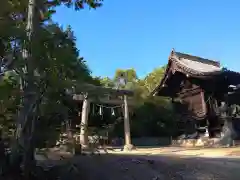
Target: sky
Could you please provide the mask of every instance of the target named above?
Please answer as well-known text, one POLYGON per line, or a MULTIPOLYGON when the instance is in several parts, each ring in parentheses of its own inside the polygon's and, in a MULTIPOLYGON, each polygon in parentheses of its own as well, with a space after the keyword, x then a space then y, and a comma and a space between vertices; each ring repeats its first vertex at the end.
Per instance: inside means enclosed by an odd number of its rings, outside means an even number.
POLYGON ((80 55, 84 57, 94 76, 104 76, 113 77, 115 70, 119 68, 124 69, 133 68, 136 70, 139 77, 143 77, 156 68, 167 64, 168 58, 173 47, 177 51, 203 57, 221 62, 222 66, 235 71, 240 71, 240 63, 239 59, 240 45, 240 0, 179 0, 152 0, 147 3, 143 0, 104 0, 104 5, 100 8, 96 10, 91 10, 87 9, 76 12, 72 9, 68 9, 64 7, 57 8, 57 12, 53 19, 65 28, 69 24, 74 31, 77 39, 77 46, 80 50, 80 55))

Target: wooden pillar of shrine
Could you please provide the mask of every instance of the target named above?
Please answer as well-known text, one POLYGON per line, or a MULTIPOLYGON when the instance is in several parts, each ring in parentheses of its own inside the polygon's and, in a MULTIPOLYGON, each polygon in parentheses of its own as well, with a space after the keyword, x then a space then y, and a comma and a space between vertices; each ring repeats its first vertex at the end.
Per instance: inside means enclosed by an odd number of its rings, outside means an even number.
POLYGON ((83 148, 87 148, 89 144, 88 141, 88 119, 89 109, 90 105, 89 100, 87 95, 84 95, 83 103, 82 108, 81 118, 80 131, 80 143, 82 147, 83 148))
POLYGON ((124 127, 125 141, 124 150, 129 151, 133 149, 133 145, 131 143, 130 125, 129 118, 129 113, 128 104, 127 95, 124 95, 124 127))

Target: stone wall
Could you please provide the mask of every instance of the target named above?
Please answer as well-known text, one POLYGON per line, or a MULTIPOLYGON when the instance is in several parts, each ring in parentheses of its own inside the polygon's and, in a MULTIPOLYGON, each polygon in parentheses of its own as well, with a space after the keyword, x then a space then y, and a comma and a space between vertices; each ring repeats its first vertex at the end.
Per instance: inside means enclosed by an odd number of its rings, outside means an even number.
POLYGON ((203 137, 205 138, 193 139, 189 139, 173 140, 172 142, 172 146, 189 147, 215 147, 220 146, 220 143, 221 139, 219 138, 211 138, 203 137))
MULTIPOLYGON (((223 137, 224 138, 211 138, 203 137, 205 138, 193 139, 186 139, 176 140, 172 140, 172 146, 185 147, 225 147, 230 145, 229 142, 229 140, 223 137)), ((238 146, 240 145, 240 141, 238 140, 234 140, 232 145, 238 146)))

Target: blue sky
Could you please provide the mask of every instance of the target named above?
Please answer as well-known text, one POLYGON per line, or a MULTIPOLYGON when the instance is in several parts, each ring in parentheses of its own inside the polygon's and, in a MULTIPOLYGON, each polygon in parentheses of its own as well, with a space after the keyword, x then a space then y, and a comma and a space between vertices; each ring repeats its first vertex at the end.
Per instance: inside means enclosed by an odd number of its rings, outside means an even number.
POLYGON ((143 77, 155 68, 166 64, 168 59, 169 54, 172 48, 178 51, 200 56, 211 59, 220 61, 223 66, 236 71, 240 71, 240 63, 239 59, 240 45, 240 0, 230 0, 226 1, 222 0, 153 0, 148 3, 143 0, 105 0, 102 8, 95 10, 84 10, 79 12, 63 7, 58 8, 54 20, 64 26, 71 25, 77 38, 77 45, 80 50, 81 55, 85 58, 93 74, 97 76, 108 76, 112 77, 117 68, 135 68, 139 77, 143 77))

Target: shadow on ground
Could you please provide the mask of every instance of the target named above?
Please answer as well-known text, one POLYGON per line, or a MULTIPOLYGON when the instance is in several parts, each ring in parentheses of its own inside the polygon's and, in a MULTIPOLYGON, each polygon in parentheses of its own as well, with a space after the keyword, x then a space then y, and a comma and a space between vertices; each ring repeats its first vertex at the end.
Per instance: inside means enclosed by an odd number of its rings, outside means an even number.
POLYGON ((179 180, 222 180, 224 179, 239 180, 240 174, 239 168, 240 160, 231 158, 232 159, 207 158, 185 157, 181 156, 153 155, 138 155, 130 154, 126 155, 120 154, 103 154, 99 155, 93 155, 77 156, 60 161, 48 161, 48 163, 54 164, 59 163, 64 164, 64 167, 69 169, 68 180, 74 179, 93 180, 163 180, 168 180, 172 179, 179 180))

